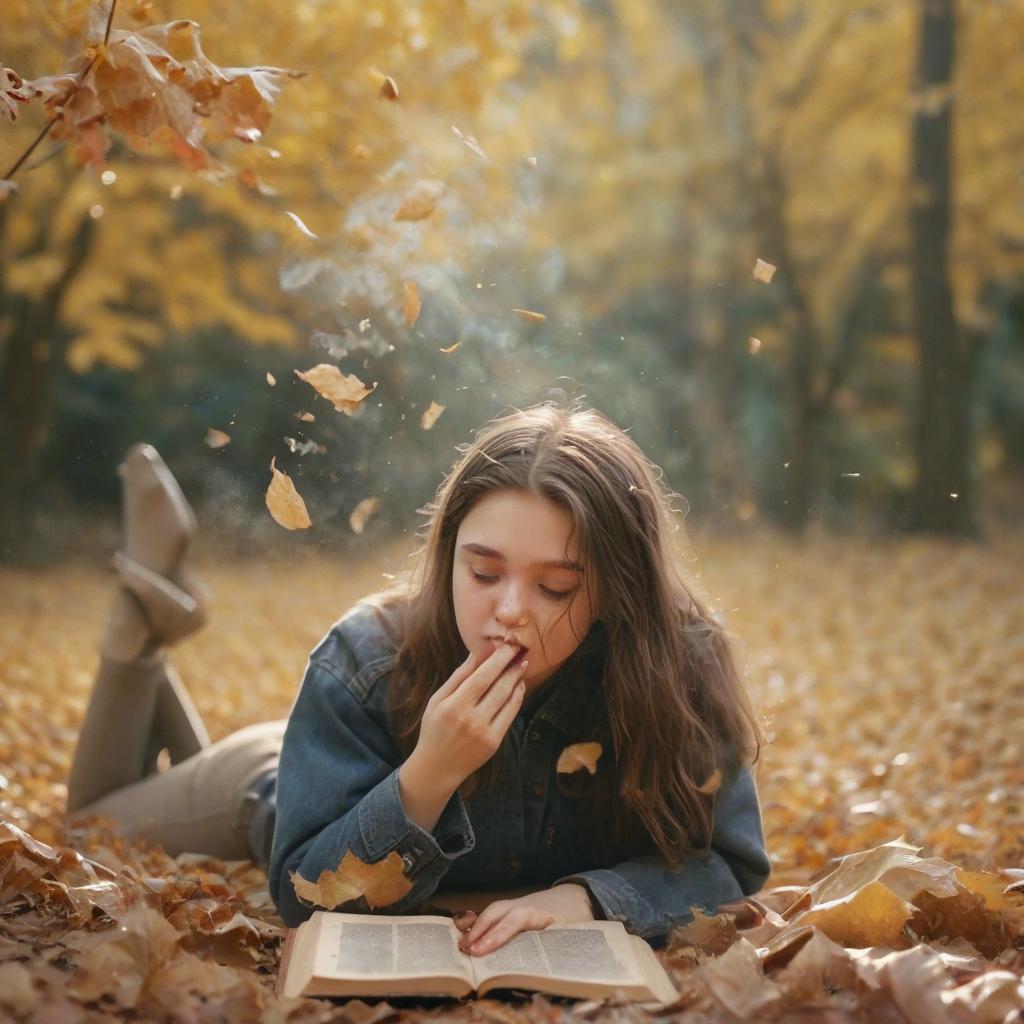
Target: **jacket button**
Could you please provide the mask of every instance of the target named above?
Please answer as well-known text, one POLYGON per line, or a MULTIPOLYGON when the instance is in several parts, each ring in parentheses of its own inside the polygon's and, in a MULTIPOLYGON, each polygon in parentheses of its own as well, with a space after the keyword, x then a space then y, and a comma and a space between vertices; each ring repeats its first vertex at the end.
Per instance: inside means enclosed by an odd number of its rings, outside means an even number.
POLYGON ((531 730, 528 737, 531 743, 538 743, 541 737, 537 730, 531 730))
POLYGON ((539 798, 543 796, 545 791, 543 785, 539 783, 535 783, 532 787, 532 793, 534 797, 539 798))
POLYGON ((521 866, 521 861, 517 858, 511 858, 508 862, 508 867, 510 871, 514 873, 519 873, 521 866))

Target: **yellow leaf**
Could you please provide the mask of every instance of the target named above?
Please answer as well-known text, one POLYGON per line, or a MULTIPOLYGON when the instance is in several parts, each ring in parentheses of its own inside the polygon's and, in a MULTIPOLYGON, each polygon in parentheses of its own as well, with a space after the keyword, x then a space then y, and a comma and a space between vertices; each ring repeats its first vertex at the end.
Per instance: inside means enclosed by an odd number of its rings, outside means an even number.
POLYGON ((403 285, 404 313, 405 323, 407 327, 413 327, 417 321, 422 307, 421 299, 418 287, 414 282, 406 281, 403 285))
POLYGON ((793 920, 792 926, 812 924, 832 940, 844 946, 863 948, 877 946, 897 948, 905 941, 903 929, 914 910, 914 906, 899 898, 886 884, 873 880, 850 895, 811 908, 793 920))
POLYGON ((515 308, 513 311, 520 315, 523 320, 532 323, 542 323, 546 321, 546 315, 541 313, 522 308, 515 308))
POLYGON ((309 412, 304 411, 296 414, 297 419, 303 422, 315 422, 315 415, 309 412))
POLYGON ((412 889, 412 882, 404 875, 404 862, 398 852, 392 851, 378 863, 366 863, 347 849, 338 869, 323 871, 315 883, 305 879, 295 871, 289 874, 296 893, 299 898, 330 910, 344 903, 363 897, 371 908, 388 906, 399 901, 412 889))
POLYGON ((217 449, 225 447, 232 440, 229 434, 215 428, 208 428, 204 443, 212 449, 217 449))
POLYGON ((569 774, 585 768, 590 774, 595 774, 597 763, 602 754, 602 747, 600 743, 594 742, 584 742, 567 746, 562 752, 556 766, 556 772, 569 774))
POLYGON ((422 413, 420 424, 422 429, 427 430, 431 429, 436 421, 447 407, 431 401, 430 406, 422 413))
POLYGON ((445 354, 449 354, 453 352, 459 348, 461 344, 461 341, 458 341, 453 344, 447 347, 441 347, 440 351, 445 354))
POLYGON ((435 180, 422 180, 415 183, 404 195, 398 209, 395 213, 393 219, 397 221, 419 221, 427 218, 433 213, 440 198, 444 195, 446 188, 445 183, 435 180))
POLYGON ((272 386, 276 386, 276 379, 274 375, 268 371, 266 374, 266 378, 268 385, 272 386))
POLYGON ((304 501, 295 488, 291 478, 281 471, 276 470, 276 458, 270 463, 273 476, 266 494, 266 505, 271 515, 280 525, 289 530, 304 529, 312 526, 304 501))
POLYGON ((380 97, 390 101, 397 101, 399 98, 399 91, 396 82, 389 76, 385 76, 384 80, 381 86, 380 93, 380 97))
POLYGON ((357 534, 361 534, 368 520, 380 508, 380 500, 375 497, 369 497, 361 500, 352 511, 349 518, 350 525, 353 531, 357 534))
POLYGON ((762 283, 767 284, 771 282, 776 271, 776 267, 769 263, 758 258, 755 263, 753 274, 754 279, 762 283))
POLYGON ((330 401, 336 410, 351 416, 358 410, 363 399, 373 392, 374 388, 368 388, 354 375, 343 375, 337 367, 329 364, 319 364, 307 371, 294 370, 297 377, 310 385, 323 397, 330 401))

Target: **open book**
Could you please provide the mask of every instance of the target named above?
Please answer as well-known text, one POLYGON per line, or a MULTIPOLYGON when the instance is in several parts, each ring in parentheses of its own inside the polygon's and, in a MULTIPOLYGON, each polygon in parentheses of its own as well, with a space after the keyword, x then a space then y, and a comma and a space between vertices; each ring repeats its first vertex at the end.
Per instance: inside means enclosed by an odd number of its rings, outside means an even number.
POLYGON ((627 933, 620 922, 597 921, 521 933, 487 956, 471 957, 458 950, 460 935, 451 919, 443 916, 379 916, 318 911, 306 922, 288 932, 276 988, 283 996, 383 996, 420 995, 461 997, 498 988, 519 988, 555 995, 589 999, 619 993, 638 1002, 669 1003, 678 996, 668 976, 645 940, 627 933))

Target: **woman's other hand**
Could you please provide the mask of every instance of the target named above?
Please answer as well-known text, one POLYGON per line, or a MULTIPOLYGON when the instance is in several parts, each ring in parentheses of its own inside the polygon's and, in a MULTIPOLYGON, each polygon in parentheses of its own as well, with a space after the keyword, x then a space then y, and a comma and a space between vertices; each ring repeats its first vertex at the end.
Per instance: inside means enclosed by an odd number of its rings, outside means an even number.
POLYGON ((567 883, 514 899, 494 901, 477 916, 468 911, 456 916, 455 924, 464 933, 459 945, 462 951, 474 956, 491 954, 520 932, 547 928, 552 925, 568 925, 594 920, 589 893, 585 887, 571 883, 567 883))

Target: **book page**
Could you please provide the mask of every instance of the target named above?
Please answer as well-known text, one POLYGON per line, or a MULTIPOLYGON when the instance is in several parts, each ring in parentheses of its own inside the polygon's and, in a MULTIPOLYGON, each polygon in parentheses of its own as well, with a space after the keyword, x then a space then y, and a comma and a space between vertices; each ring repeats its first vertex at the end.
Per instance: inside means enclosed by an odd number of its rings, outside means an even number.
POLYGON ((457 949, 457 933, 450 921, 440 918, 421 918, 413 920, 390 917, 374 919, 366 915, 329 914, 324 917, 322 935, 317 944, 316 974, 325 977, 350 978, 440 975, 469 978, 465 956, 457 949))
POLYGON ((627 942, 610 941, 604 927, 551 928, 522 932, 496 951, 484 957, 474 958, 474 974, 478 983, 496 975, 525 975, 566 978, 607 983, 635 983, 643 980, 627 942))

